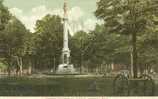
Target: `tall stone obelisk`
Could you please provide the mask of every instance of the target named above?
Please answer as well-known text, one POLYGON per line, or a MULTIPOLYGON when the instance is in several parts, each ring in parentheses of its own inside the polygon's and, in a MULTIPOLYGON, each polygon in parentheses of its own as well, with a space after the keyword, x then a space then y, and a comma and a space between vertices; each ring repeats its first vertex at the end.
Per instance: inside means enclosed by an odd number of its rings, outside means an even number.
POLYGON ((63 9, 64 11, 63 26, 63 31, 64 29, 63 34, 63 42, 62 57, 62 64, 59 65, 57 70, 56 73, 59 74, 73 74, 77 72, 75 70, 73 64, 70 64, 70 52, 68 44, 68 39, 69 31, 68 16, 68 7, 67 0, 64 0, 64 5, 63 9))
POLYGON ((64 32, 63 35, 63 44, 62 57, 62 63, 65 64, 69 64, 70 58, 70 51, 68 45, 68 31, 69 33, 68 26, 68 9, 67 2, 68 1, 64 0, 64 8, 63 6, 64 12, 63 25, 64 32))

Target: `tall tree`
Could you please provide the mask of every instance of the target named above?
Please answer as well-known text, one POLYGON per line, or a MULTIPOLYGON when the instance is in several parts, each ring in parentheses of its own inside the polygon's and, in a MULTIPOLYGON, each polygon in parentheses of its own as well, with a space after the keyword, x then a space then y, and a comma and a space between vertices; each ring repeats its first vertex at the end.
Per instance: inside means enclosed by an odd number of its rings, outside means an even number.
POLYGON ((1 42, 5 47, 6 52, 4 56, 6 59, 9 66, 8 68, 10 69, 13 64, 12 62, 14 61, 14 62, 16 61, 17 62, 16 65, 17 71, 18 73, 20 69, 22 73, 22 58, 25 54, 25 41, 27 33, 29 33, 29 32, 25 27, 16 17, 12 17, 9 22, 6 26, 5 30, 3 31, 2 32, 3 35, 0 38, 1 38, 1 42))
POLYGON ((105 22, 105 26, 109 32, 113 32, 118 33, 131 35, 132 39, 131 45, 132 49, 132 64, 133 70, 132 72, 135 79, 137 76, 137 56, 137 52, 136 45, 137 37, 138 33, 142 33, 152 27, 153 23, 153 17, 155 14, 156 8, 155 4, 155 0, 99 0, 101 1, 97 2, 98 7, 95 13, 95 14, 99 19, 103 19, 105 22))
MULTIPOLYGON (((53 68, 53 65, 57 65, 59 62, 60 57, 62 49, 63 40, 62 38, 63 30, 62 19, 58 16, 52 15, 54 16, 50 15, 46 15, 43 19, 37 21, 35 31, 36 29, 35 35, 36 33, 35 44, 36 42, 35 50, 37 58, 42 58, 40 59, 39 60, 40 64, 42 64, 42 66, 41 68, 45 68, 46 67, 42 67, 45 65, 49 68, 53 68)), ((40 67, 40 66, 38 67, 39 69, 40 67)))
POLYGON ((83 31, 79 31, 73 35, 70 40, 70 45, 72 60, 73 64, 77 64, 78 66, 79 68, 80 66, 80 73, 82 73, 82 69, 84 66, 84 62, 86 59, 87 54, 85 53, 87 49, 85 48, 88 46, 87 42, 88 44, 88 40, 89 34, 83 31))
POLYGON ((129 39, 124 36, 120 36, 120 34, 108 33, 108 32, 104 26, 105 25, 97 25, 95 29, 95 30, 90 33, 90 38, 91 38, 89 42, 90 42, 89 46, 90 46, 88 50, 88 54, 89 52, 91 56, 92 55, 90 58, 92 63, 95 64, 100 65, 104 63, 109 64, 114 63, 123 64, 123 63, 128 65, 129 63, 128 56, 129 58, 129 49, 128 44, 129 44, 128 40, 129 39))
POLYGON ((141 66, 140 70, 148 69, 146 67, 150 68, 148 70, 149 72, 151 69, 152 68, 156 68, 153 70, 157 71, 157 67, 156 69, 158 63, 157 62, 158 55, 157 54, 158 48, 157 44, 158 40, 158 16, 157 18, 155 17, 154 16, 154 21, 155 25, 151 28, 149 29, 151 30, 146 31, 143 35, 139 36, 138 40, 138 44, 139 64, 141 66))

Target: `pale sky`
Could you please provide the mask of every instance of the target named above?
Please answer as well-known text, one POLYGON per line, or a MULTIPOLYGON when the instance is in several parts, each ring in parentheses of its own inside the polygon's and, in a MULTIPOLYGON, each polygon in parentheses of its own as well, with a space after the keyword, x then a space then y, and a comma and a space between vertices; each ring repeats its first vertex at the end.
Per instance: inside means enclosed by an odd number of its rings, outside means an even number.
MULTIPOLYGON (((36 20, 40 19, 46 15, 47 14, 60 15, 62 18, 63 12, 63 4, 64 0, 3 0, 5 1, 4 3, 9 9, 13 15, 14 15, 21 20, 30 31, 34 32, 34 28, 35 26, 36 20)), ((75 32, 79 30, 89 31, 94 29, 95 28, 95 24, 100 22, 95 18, 94 13, 95 9, 96 11, 96 1, 98 0, 68 0, 69 12, 69 16, 70 24, 73 29, 74 33, 75 32)))

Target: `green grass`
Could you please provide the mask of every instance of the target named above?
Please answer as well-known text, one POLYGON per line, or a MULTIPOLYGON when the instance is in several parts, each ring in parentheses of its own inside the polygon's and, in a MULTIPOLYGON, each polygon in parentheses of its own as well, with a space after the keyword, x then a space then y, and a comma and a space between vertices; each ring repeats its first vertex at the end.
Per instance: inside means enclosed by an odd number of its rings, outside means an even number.
POLYGON ((1 78, 0 81, 0 96, 113 96, 113 87, 112 85, 113 79, 107 78, 98 78, 94 77, 80 78, 76 78, 72 77, 68 78, 30 78, 26 77, 20 78, 15 77, 11 77, 9 78, 1 78), (93 88, 92 86, 94 82, 95 80, 97 85, 97 90, 93 90, 92 88, 93 88))
POLYGON ((20 78, 16 78, 10 77, 12 78, 1 78, 0 83, 0 95, 3 96, 93 96, 112 95, 111 92, 112 94, 111 86, 112 80, 108 79, 100 78, 26 78, 28 77, 20 78), (97 84, 98 90, 94 90, 90 88, 90 87, 94 81, 97 81, 97 84))

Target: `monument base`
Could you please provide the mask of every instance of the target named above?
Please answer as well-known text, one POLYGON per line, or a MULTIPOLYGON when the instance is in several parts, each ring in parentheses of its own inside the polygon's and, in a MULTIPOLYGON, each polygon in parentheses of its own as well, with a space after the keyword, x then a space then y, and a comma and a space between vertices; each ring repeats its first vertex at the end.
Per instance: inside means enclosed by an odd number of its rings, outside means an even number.
POLYGON ((57 72, 56 70, 56 74, 77 74, 77 73, 73 65, 71 64, 60 64, 58 67, 57 72))

